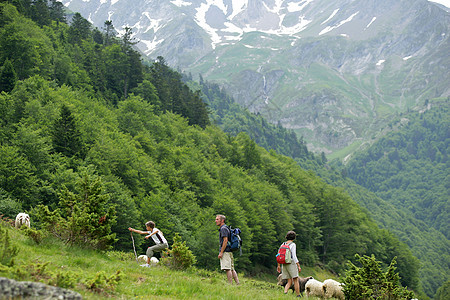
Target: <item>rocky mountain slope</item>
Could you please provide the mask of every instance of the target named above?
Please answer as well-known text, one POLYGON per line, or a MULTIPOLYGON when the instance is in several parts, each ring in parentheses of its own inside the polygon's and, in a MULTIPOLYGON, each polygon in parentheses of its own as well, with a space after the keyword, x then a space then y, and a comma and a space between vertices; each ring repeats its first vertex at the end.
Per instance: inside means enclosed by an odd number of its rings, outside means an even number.
POLYGON ((301 1, 283 0, 94 0, 63 0, 64 4, 71 10, 79 12, 96 26, 102 28, 105 20, 111 20, 120 34, 125 26, 132 28, 140 50, 151 59, 162 55, 170 65, 223 85, 238 103, 265 116, 269 121, 294 130, 305 138, 310 149, 330 154, 341 150, 339 155, 343 156, 362 144, 372 140, 392 116, 434 97, 446 97, 450 95, 449 59, 450 45, 449 39, 450 15, 445 6, 424 0, 305 0, 301 1))

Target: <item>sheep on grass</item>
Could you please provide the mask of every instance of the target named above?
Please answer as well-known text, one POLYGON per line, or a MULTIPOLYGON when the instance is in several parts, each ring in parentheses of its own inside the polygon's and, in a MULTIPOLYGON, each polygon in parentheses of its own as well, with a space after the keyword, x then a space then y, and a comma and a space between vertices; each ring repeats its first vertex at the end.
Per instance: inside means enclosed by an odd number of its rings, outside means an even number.
MULTIPOLYGON (((305 286, 308 281, 309 280, 314 278, 310 276, 311 277, 302 278, 304 277, 298 277, 299 284, 300 290, 300 294, 303 295, 303 291, 305 291, 305 286)), ((277 285, 283 286, 283 287, 287 284, 288 280, 286 279, 282 279, 282 275, 280 273, 277 278, 277 285)), ((292 289, 293 292, 295 292, 294 283, 292 282, 290 289, 292 289)))
POLYGON ((311 279, 307 281, 305 286, 306 296, 309 297, 313 297, 311 296, 318 297, 322 297, 324 296, 323 289, 323 283, 319 281, 314 279, 311 279))
POLYGON ((324 297, 327 298, 335 298, 343 300, 346 299, 342 290, 342 284, 332 279, 326 279, 323 283, 323 289, 324 297))

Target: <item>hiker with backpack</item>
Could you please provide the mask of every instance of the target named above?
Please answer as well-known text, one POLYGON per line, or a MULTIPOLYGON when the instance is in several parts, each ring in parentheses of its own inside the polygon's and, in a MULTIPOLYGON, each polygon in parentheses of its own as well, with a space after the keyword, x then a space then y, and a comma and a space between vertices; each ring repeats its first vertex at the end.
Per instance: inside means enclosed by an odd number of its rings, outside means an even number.
POLYGON ((164 237, 162 232, 159 229, 155 228, 155 224, 153 221, 149 221, 145 224, 147 231, 142 231, 134 229, 130 227, 128 229, 133 232, 146 235, 145 238, 148 239, 151 237, 155 243, 155 245, 153 246, 148 247, 147 251, 146 252, 147 260, 147 264, 142 265, 140 266, 146 267, 150 267, 151 257, 153 256, 154 252, 160 252, 165 249, 169 247, 167 241, 164 237))
POLYGON ((284 289, 284 293, 287 294, 293 282, 294 282, 294 287, 297 297, 301 297, 300 292, 300 288, 298 278, 301 269, 296 253, 296 245, 294 241, 296 237, 296 233, 293 231, 288 231, 286 235, 286 241, 281 245, 279 249, 276 257, 277 261, 277 269, 278 273, 282 272, 282 279, 289 279, 284 289))
POLYGON ((229 283, 232 284, 233 280, 239 285, 239 281, 238 276, 234 268, 234 260, 233 253, 229 245, 229 241, 231 240, 231 231, 229 227, 225 223, 226 216, 222 215, 217 215, 215 219, 216 226, 219 226, 219 238, 220 250, 218 256, 220 260, 221 269, 226 271, 227 278, 229 283))

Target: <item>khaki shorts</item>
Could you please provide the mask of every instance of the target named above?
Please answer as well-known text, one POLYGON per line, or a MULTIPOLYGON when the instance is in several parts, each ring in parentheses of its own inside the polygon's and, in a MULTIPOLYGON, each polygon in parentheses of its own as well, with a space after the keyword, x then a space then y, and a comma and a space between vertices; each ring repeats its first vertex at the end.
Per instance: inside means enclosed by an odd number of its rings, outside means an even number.
POLYGON ((291 264, 283 264, 282 267, 282 279, 285 279, 294 278, 299 277, 297 264, 293 263, 289 263, 291 264))
POLYGON ((233 253, 231 252, 224 252, 222 257, 220 260, 221 271, 222 270, 234 270, 234 260, 233 253))

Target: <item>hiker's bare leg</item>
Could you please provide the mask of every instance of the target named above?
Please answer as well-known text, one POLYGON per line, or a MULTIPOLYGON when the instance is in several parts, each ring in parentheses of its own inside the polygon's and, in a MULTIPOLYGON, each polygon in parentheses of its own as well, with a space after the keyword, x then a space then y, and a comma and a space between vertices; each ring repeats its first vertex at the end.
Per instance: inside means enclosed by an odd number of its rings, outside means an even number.
POLYGON ((226 273, 229 285, 230 284, 232 284, 233 278, 232 270, 228 269, 227 268, 226 273))
POLYGON ((232 270, 232 275, 237 285, 239 285, 239 281, 237 273, 235 270, 232 270))
POLYGON ((293 278, 294 282, 294 286, 296 294, 298 297, 300 294, 300 289, 298 277, 294 277, 296 278, 293 278))
POLYGON ((292 278, 288 278, 288 281, 286 285, 285 284, 284 292, 285 294, 288 293, 289 290, 292 284, 292 278))

